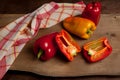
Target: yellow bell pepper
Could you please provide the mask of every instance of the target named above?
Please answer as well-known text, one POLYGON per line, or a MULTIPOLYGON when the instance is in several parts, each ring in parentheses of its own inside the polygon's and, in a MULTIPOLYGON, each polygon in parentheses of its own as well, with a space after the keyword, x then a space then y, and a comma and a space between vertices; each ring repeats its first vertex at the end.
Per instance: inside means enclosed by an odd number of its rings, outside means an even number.
POLYGON ((80 37, 81 38, 86 39, 90 38, 90 37, 93 33, 96 28, 95 23, 92 21, 88 19, 79 17, 70 17, 66 18, 63 22, 63 27, 68 31, 80 37))

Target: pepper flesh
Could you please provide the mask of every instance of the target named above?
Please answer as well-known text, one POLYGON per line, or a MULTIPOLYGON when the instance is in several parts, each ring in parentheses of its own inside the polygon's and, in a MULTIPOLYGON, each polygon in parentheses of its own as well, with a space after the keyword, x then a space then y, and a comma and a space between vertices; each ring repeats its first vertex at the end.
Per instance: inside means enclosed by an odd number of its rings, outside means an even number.
POLYGON ((75 17, 69 17, 67 18, 63 21, 63 27, 68 31, 80 37, 81 38, 86 39, 90 38, 90 37, 93 33, 96 28, 95 24, 93 24, 95 23, 90 20, 85 18, 75 17))
POLYGON ((92 20, 95 24, 97 26, 99 22, 101 11, 101 3, 99 2, 94 2, 92 3, 88 3, 86 6, 86 7, 81 16, 84 18, 86 18, 92 20))
POLYGON ((74 41, 74 40, 68 32, 64 30, 60 30, 62 31, 58 34, 57 33, 56 39, 56 43, 57 41, 58 46, 61 51, 69 61, 72 61, 74 58, 81 50, 80 46, 75 42, 77 41, 74 41))
POLYGON ((112 48, 109 43, 107 38, 106 37, 102 37, 104 38, 101 38, 97 40, 87 43, 83 46, 83 50, 84 56, 89 62, 96 62, 101 60, 105 58, 111 53, 112 49, 112 48))
POLYGON ((34 53, 38 58, 41 58, 39 59, 45 61, 51 59, 53 56, 54 58, 54 54, 55 55, 57 51, 57 47, 55 46, 57 46, 55 42, 55 36, 59 33, 56 32, 43 36, 36 40, 33 47, 34 53))

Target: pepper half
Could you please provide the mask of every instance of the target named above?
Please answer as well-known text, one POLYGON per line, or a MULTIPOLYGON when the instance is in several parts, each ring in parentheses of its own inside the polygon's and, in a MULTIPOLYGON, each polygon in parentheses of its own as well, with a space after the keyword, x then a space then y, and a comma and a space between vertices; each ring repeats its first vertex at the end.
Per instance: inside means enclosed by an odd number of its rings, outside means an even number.
POLYGON ((107 38, 106 37, 102 37, 104 38, 101 38, 97 40, 87 43, 83 46, 83 53, 85 58, 90 62, 96 62, 101 60, 105 58, 111 53, 112 49, 112 48, 109 43, 107 38))
POLYGON ((93 3, 88 3, 86 6, 86 7, 81 16, 84 18, 86 18, 92 20, 95 24, 97 26, 99 22, 101 11, 101 3, 99 2, 91 2, 93 3))
POLYGON ((80 37, 81 38, 86 39, 90 38, 90 37, 93 33, 96 28, 96 27, 93 21, 90 20, 85 18, 75 17, 70 17, 66 18, 63 22, 63 27, 68 31, 80 37))
POLYGON ((67 31, 63 30, 62 29, 60 33, 59 31, 59 35, 58 33, 56 37, 56 41, 58 45, 58 46, 61 51, 69 61, 72 61, 74 58, 81 50, 80 46, 76 43, 76 42, 67 31))
POLYGON ((57 46, 56 48, 57 45, 55 41, 55 36, 59 33, 55 32, 50 34, 49 34, 41 37, 35 41, 33 48, 34 50, 34 54, 41 60, 45 61, 50 59, 55 56, 55 55, 57 51, 57 46))

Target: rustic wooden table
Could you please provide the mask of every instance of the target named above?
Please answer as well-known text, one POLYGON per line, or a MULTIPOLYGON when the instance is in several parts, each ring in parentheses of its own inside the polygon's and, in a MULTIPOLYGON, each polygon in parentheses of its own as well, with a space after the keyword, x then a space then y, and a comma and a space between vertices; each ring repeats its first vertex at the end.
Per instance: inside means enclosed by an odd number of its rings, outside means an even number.
MULTIPOLYGON (((29 13, 33 11, 37 8, 41 6, 43 4, 47 2, 55 1, 56 2, 69 2, 74 3, 79 1, 81 0, 27 0, 23 1, 19 0, 3 0, 5 1, 1 1, 0 6, 0 14, 24 14, 29 13)), ((105 76, 107 75, 101 76, 87 76, 77 77, 73 77, 67 78, 69 77, 64 78, 66 77, 62 78, 64 77, 60 78, 54 77, 55 78, 47 76, 37 75, 33 73, 20 71, 15 71, 9 70, 4 77, 3 80, 17 80, 15 79, 20 80, 40 80, 38 79, 45 80, 43 79, 50 80, 48 79, 62 80, 60 79, 67 80, 65 79, 70 80, 74 79, 77 80, 81 80, 79 79, 88 80, 102 80, 100 79, 105 80, 119 80, 120 78, 120 76, 105 76)), ((102 13, 107 14, 120 14, 120 1, 118 0, 82 0, 86 3, 93 1, 100 1, 102 4, 102 13)))

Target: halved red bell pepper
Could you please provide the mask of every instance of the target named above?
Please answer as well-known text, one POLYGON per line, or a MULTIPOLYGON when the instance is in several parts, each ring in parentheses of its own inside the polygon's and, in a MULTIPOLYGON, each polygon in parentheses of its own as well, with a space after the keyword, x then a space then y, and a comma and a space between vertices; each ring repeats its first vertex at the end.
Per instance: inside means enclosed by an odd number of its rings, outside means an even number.
POLYGON ((97 40, 87 43, 83 46, 83 54, 86 59, 90 62, 96 62, 101 60, 105 58, 111 53, 112 49, 111 45, 109 43, 107 38, 106 37, 102 37, 104 38, 101 38, 97 40))
POLYGON ((41 37, 35 41, 33 48, 34 50, 34 54, 41 60, 45 61, 50 59, 55 56, 55 55, 57 51, 57 46, 56 48, 57 45, 55 41, 55 36, 59 33, 55 32, 50 34, 49 34, 41 37))
POLYGON ((86 6, 86 7, 81 16, 84 18, 86 18, 92 20, 95 24, 97 26, 100 18, 101 10, 101 3, 99 2, 95 2, 91 3, 88 3, 86 6))
POLYGON ((59 35, 58 33, 56 37, 56 41, 58 45, 58 46, 61 51, 69 61, 72 61, 77 54, 81 51, 81 49, 79 45, 77 43, 71 36, 67 31, 63 30, 62 29, 60 33, 59 31, 59 35))

